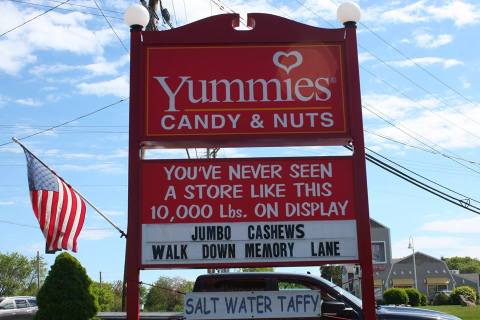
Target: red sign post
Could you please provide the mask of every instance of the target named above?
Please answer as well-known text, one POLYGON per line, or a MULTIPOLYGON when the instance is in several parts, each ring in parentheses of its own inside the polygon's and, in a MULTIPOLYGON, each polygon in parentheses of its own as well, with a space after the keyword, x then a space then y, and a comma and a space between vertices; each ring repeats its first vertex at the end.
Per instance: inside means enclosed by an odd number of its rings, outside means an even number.
POLYGON ((316 265, 326 263, 359 263, 362 268, 362 291, 365 319, 375 319, 371 248, 355 23, 347 23, 342 29, 323 29, 308 26, 269 14, 250 14, 247 19, 251 30, 237 30, 239 15, 225 14, 201 20, 177 29, 158 32, 141 32, 132 28, 131 65, 129 184, 129 217, 127 249, 127 319, 138 319, 139 271, 146 268, 187 267, 207 267, 283 265, 316 265), (141 159, 141 149, 151 147, 181 148, 196 147, 319 145, 344 145, 349 143, 353 146, 353 155, 349 157, 293 158, 146 161, 141 159))

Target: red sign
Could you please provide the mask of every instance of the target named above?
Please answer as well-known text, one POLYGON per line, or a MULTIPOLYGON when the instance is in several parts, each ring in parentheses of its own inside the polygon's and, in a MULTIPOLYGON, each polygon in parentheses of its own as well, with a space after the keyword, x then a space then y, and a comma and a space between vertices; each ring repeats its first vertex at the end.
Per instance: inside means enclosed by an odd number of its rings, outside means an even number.
POLYGON ((313 158, 288 158, 192 160, 153 160, 141 162, 142 197, 142 223, 151 224, 273 221, 348 220, 356 219, 353 196, 352 165, 352 157, 317 157, 313 158))
POLYGON ((353 163, 351 157, 317 157, 313 158, 288 158, 192 160, 152 160, 142 162, 142 264, 145 268, 175 266, 191 267, 204 266, 260 264, 267 265, 312 264, 320 262, 352 262, 358 259, 356 220, 352 177, 353 163))
POLYGON ((146 67, 145 92, 146 100, 144 140, 178 147, 182 145, 198 146, 215 144, 225 146, 306 144, 312 142, 323 144, 343 144, 350 137, 346 117, 342 44, 299 44, 295 45, 243 45, 150 47, 146 48, 146 67))

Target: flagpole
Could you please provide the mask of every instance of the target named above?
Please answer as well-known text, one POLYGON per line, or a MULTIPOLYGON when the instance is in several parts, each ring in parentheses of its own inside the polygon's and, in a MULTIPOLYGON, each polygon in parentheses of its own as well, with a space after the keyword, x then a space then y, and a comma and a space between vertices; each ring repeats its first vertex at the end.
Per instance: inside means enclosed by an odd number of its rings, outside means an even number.
MULTIPOLYGON (((127 234, 122 230, 112 221, 106 216, 77 190, 74 191, 92 208, 111 225, 121 234, 121 237, 127 237, 127 234)), ((57 175, 58 174, 36 156, 25 146, 18 140, 14 137, 11 139, 25 150, 29 152, 32 156, 44 166, 52 173, 57 177, 63 181, 65 183, 70 186, 63 178, 57 175)))

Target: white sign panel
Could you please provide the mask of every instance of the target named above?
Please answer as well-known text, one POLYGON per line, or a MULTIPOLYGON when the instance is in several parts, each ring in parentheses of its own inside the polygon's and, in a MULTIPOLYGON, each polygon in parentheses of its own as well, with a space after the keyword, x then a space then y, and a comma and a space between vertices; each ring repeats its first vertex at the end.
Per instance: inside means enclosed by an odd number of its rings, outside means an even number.
POLYGON ((148 224, 142 226, 142 265, 203 264, 217 264, 221 263, 236 264, 252 262, 323 261, 352 260, 358 259, 356 228, 356 220, 341 220, 335 221, 277 222, 214 223, 148 224))
POLYGON ((308 290, 290 290, 288 291, 226 292, 210 293, 187 293, 185 298, 184 307, 184 315, 187 320, 241 319, 247 319, 292 318, 321 317, 321 298, 320 291, 308 290))

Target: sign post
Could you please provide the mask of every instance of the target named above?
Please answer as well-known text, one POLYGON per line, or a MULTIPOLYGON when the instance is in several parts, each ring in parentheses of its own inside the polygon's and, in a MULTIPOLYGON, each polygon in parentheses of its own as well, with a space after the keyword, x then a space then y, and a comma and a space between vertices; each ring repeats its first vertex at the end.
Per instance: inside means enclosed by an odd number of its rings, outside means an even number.
POLYGON ((318 265, 328 263, 359 263, 362 268, 362 292, 364 319, 375 319, 371 247, 356 37, 356 23, 348 22, 341 29, 325 29, 312 27, 272 15, 255 13, 248 15, 249 30, 236 30, 240 20, 238 14, 226 14, 210 17, 173 30, 157 32, 141 32, 132 28, 129 165, 129 208, 127 250, 127 319, 138 319, 138 282, 140 269, 183 267, 219 268, 233 266, 318 265), (181 160, 141 160, 141 148, 237 147, 350 145, 354 146, 352 156, 338 157, 181 160))
POLYGON ((348 80, 348 92, 351 115, 351 122, 353 148, 354 176, 356 192, 356 200, 358 207, 357 232, 362 235, 358 242, 359 248, 364 248, 359 251, 362 276, 361 282, 362 286, 362 306, 367 319, 375 319, 375 304, 374 287, 372 255, 371 249, 370 220, 369 215, 367 183, 365 153, 363 130, 360 85, 358 59, 356 32, 356 22, 346 22, 345 27, 346 33, 347 71, 349 75, 348 80))
POLYGON ((137 187, 140 183, 139 181, 140 161, 140 142, 139 138, 141 121, 138 115, 141 107, 141 99, 140 85, 142 68, 141 51, 141 34, 142 26, 136 25, 131 27, 130 66, 130 97, 129 120, 129 150, 128 173, 128 223, 126 247, 126 287, 127 293, 126 297, 127 319, 139 320, 139 289, 139 252, 138 248, 139 244, 139 218, 137 213, 139 206, 139 191, 137 187))

